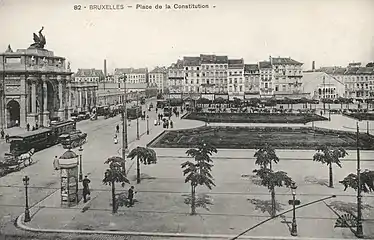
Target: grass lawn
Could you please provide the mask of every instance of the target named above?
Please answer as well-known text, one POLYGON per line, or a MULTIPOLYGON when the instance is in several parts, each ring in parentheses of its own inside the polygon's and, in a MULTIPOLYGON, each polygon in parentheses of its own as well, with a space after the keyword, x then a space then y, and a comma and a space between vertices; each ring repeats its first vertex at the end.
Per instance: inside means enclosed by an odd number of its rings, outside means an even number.
MULTIPOLYGON (((221 126, 217 127, 201 127, 193 129, 170 131, 166 131, 153 141, 149 147, 162 148, 187 148, 194 147, 197 141, 201 139, 211 143, 218 148, 231 149, 257 149, 267 143, 278 149, 315 149, 317 146, 326 144, 335 147, 342 147, 346 149, 356 149, 356 136, 354 133, 335 130, 320 129, 316 128, 314 133, 312 128, 302 127, 234 127, 221 126)), ((365 134, 360 134, 360 139, 359 143, 362 150, 374 150, 374 138, 365 134)))
POLYGON ((369 120, 373 121, 374 119, 374 113, 346 113, 343 115, 357 119, 361 121, 362 120, 369 120))
POLYGON ((184 117, 186 119, 198 120, 206 122, 214 122, 237 123, 306 123, 314 121, 319 121, 328 120, 327 118, 314 114, 307 113, 300 114, 302 113, 198 113, 194 112, 189 114, 184 117))

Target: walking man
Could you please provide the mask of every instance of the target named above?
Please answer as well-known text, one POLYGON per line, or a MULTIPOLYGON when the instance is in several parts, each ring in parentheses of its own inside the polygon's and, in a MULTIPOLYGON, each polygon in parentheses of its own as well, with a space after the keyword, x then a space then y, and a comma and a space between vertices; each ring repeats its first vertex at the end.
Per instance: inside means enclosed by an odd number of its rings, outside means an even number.
POLYGON ((26 126, 28 132, 29 130, 30 132, 30 124, 28 122, 26 126))
POLYGON ((55 156, 55 158, 53 162, 53 166, 55 170, 59 170, 60 169, 59 164, 59 160, 57 156, 55 156))
POLYGON ((5 134, 4 129, 1 129, 1 139, 4 139, 5 134))
POLYGON ((90 195, 89 185, 90 181, 86 175, 82 182, 83 186, 83 195, 84 203, 88 202, 87 201, 87 195, 90 195))
POLYGON ((134 186, 131 186, 129 190, 128 191, 128 206, 131 207, 133 206, 134 202, 133 203, 134 193, 134 186))
POLYGON ((117 123, 116 129, 116 133, 119 133, 119 125, 117 123))

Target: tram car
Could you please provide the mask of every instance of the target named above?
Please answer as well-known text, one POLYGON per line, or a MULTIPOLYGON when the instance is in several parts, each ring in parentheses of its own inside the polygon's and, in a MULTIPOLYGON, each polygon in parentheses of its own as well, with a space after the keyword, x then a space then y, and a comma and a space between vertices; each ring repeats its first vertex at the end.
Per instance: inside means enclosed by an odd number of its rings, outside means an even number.
POLYGON ((64 134, 59 137, 59 141, 63 147, 65 149, 69 149, 78 147, 83 145, 87 140, 87 133, 84 133, 79 130, 75 130, 75 131, 65 134, 64 134))

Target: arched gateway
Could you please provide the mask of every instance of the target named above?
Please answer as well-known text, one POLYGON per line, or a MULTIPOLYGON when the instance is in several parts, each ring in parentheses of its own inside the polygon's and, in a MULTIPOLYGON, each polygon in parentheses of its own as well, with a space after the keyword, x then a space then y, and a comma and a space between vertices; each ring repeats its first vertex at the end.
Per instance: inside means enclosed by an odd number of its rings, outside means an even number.
POLYGON ((20 120, 20 104, 15 100, 11 100, 7 103, 6 108, 7 114, 7 125, 8 127, 19 126, 20 120))

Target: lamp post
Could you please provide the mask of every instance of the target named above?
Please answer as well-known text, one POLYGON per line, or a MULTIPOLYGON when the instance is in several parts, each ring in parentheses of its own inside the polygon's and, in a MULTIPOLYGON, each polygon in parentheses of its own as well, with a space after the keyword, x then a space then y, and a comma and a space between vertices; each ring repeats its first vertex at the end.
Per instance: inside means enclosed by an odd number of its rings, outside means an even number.
POLYGON ((139 113, 138 115, 139 111, 138 113, 139 107, 139 103, 138 105, 139 100, 138 93, 136 93, 136 104, 137 108, 136 113, 136 118, 137 116, 136 120, 137 128, 136 126, 137 134, 137 138, 135 139, 139 140, 140 139, 139 132, 139 113))
POLYGON ((29 180, 30 180, 28 176, 26 176, 22 179, 25 187, 25 195, 26 199, 25 208, 25 213, 24 222, 29 222, 31 219, 29 210, 28 197, 28 188, 29 180))
POLYGON ((127 138, 127 96, 126 81, 127 77, 125 73, 123 78, 124 80, 124 95, 122 103, 122 115, 121 113, 122 119, 122 157, 124 160, 123 170, 126 175, 125 165, 126 161, 126 153, 128 149, 127 138))
POLYGON ((149 135, 149 115, 147 115, 146 119, 147 117, 147 135, 149 135))
POLYGON ((363 234, 362 217, 362 199, 361 192, 362 190, 361 185, 360 172, 361 174, 360 165, 360 157, 359 138, 359 125, 357 121, 356 123, 357 127, 356 138, 357 158, 357 187, 357 222, 356 237, 361 238, 363 238, 363 234))
POLYGON ((296 185, 294 181, 291 186, 292 193, 293 199, 293 216, 291 228, 291 234, 292 236, 296 236, 298 235, 297 232, 296 215, 295 207, 296 203, 295 201, 296 193, 297 186, 296 185))
POLYGON ((330 105, 329 103, 329 108, 328 112, 329 110, 328 120, 331 121, 331 117, 330 113, 331 115, 330 105))
POLYGON ((83 148, 84 147, 80 146, 79 151, 79 163, 80 167, 79 178, 79 182, 82 182, 83 178, 83 171, 82 167, 83 168, 82 164, 82 160, 83 148))

